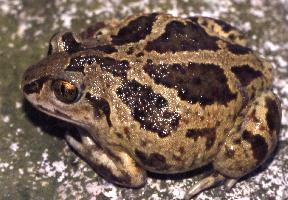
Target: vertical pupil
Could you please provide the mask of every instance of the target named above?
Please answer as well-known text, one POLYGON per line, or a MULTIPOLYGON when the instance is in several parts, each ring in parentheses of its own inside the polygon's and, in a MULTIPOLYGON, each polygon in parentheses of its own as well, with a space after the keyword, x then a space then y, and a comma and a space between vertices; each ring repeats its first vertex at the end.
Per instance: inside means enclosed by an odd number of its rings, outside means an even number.
POLYGON ((65 84, 62 83, 60 89, 62 95, 65 96, 66 92, 66 89, 65 84))

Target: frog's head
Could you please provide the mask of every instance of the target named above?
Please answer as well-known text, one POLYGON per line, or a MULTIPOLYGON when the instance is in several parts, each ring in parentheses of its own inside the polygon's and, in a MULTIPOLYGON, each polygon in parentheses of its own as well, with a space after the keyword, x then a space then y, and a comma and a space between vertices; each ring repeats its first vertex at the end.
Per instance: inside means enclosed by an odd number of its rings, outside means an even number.
POLYGON ((42 111, 57 118, 84 126, 90 124, 91 124, 94 112, 94 109, 85 92, 85 76, 84 72, 77 70, 84 66, 81 55, 85 55, 89 52, 83 50, 80 43, 74 33, 65 32, 67 33, 59 33, 55 35, 51 39, 47 57, 43 59, 38 63, 29 67, 24 73, 22 83, 22 88, 25 98, 37 108, 42 111), (81 58, 76 63, 75 58, 81 58))

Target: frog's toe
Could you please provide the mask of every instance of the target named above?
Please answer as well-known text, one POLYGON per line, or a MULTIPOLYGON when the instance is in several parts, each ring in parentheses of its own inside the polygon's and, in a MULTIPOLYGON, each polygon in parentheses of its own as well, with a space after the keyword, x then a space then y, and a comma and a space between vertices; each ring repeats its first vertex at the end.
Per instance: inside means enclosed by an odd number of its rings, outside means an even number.
POLYGON ((238 181, 238 179, 233 178, 229 178, 231 179, 227 179, 225 182, 225 185, 228 190, 230 190, 238 181))
POLYGON ((190 189, 186 193, 184 199, 187 200, 191 199, 193 197, 198 194, 202 191, 204 190, 212 187, 215 186, 225 180, 226 178, 222 175, 215 171, 214 173, 207 177, 201 180, 190 189))

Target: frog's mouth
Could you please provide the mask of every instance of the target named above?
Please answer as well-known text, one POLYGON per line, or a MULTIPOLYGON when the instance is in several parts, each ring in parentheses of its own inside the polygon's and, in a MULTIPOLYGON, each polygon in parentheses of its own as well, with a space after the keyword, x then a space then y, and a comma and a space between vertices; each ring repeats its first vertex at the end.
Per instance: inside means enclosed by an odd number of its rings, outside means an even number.
POLYGON ((77 125, 84 128, 88 128, 89 127, 88 124, 79 123, 78 121, 74 120, 73 119, 73 118, 66 114, 62 112, 57 109, 55 109, 51 110, 43 106, 38 104, 36 105, 26 97, 26 98, 35 108, 44 113, 50 116, 63 121, 77 125))

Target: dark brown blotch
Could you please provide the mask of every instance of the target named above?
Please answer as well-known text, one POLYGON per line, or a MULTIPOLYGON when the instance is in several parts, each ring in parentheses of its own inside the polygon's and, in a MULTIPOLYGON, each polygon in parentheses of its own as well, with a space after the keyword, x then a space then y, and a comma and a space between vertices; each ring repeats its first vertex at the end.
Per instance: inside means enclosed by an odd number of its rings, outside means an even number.
POLYGON ((245 130, 243 133, 242 137, 243 139, 251 144, 251 147, 253 154, 254 159, 256 159, 258 164, 264 160, 268 152, 268 145, 265 140, 262 136, 257 134, 258 135, 254 135, 249 131, 245 130))
MULTIPOLYGON (((208 20, 210 20, 217 24, 221 27, 223 31, 227 33, 236 28, 234 28, 234 27, 227 23, 221 20, 207 17, 205 17, 205 19, 201 22, 201 26, 202 25, 206 27, 208 26, 208 20)), ((194 22, 198 23, 198 19, 200 18, 197 17, 189 17, 190 20, 194 22)), ((212 27, 212 31, 214 27, 214 26, 213 24, 212 27)))
POLYGON ((24 93, 29 94, 27 95, 34 93, 39 93, 41 90, 43 86, 43 84, 49 80, 49 77, 47 76, 43 76, 45 77, 42 77, 30 83, 24 85, 23 88, 24 93))
POLYGON ((70 54, 83 50, 83 48, 79 42, 78 43, 74 37, 72 32, 67 32, 62 35, 62 40, 65 53, 66 52, 70 54))
POLYGON ((234 28, 234 27, 227 23, 223 21, 218 19, 214 19, 210 18, 211 19, 222 28, 223 31, 227 33, 236 28, 234 28))
POLYGON ((71 71, 80 72, 84 74, 85 75, 84 71, 85 69, 85 65, 91 65, 95 63, 99 65, 100 65, 101 69, 110 73, 114 76, 119 77, 126 77, 127 73, 127 70, 130 69, 128 60, 123 60, 119 61, 109 57, 87 56, 80 56, 72 59, 71 60, 69 66, 64 70, 67 71, 71 71))
POLYGON ((255 108, 248 114, 247 119, 253 121, 255 123, 259 123, 260 121, 261 120, 257 118, 256 113, 256 109, 255 108))
POLYGON ((274 131, 275 131, 277 135, 278 135, 280 131, 281 121, 281 112, 279 112, 279 108, 278 105, 275 100, 272 99, 268 97, 264 100, 266 101, 266 105, 268 109, 268 112, 266 114, 266 120, 268 125, 269 131, 270 134, 272 135, 274 131))
POLYGON ((154 21, 155 21, 158 14, 157 13, 153 13, 148 15, 138 17, 134 20, 130 21, 128 25, 120 29, 117 35, 113 36, 112 37, 112 43, 116 45, 122 45, 133 42, 137 42, 143 39, 145 39, 145 37, 151 33, 152 28, 154 21))
POLYGON ((101 118, 103 115, 103 113, 106 117, 107 123, 109 127, 112 127, 112 123, 110 119, 110 115, 111 111, 110 110, 110 106, 107 100, 104 99, 99 97, 95 97, 93 96, 88 92, 85 96, 85 97, 90 103, 93 106, 94 110, 94 115, 96 119, 101 118))
POLYGON ((135 154, 142 163, 147 166, 152 167, 158 170, 168 169, 167 163, 166 162, 166 158, 162 155, 158 153, 151 153, 149 156, 145 153, 137 149, 135 150, 135 154))
POLYGON ((105 53, 110 54, 117 52, 119 51, 113 46, 111 45, 101 45, 94 47, 90 48, 86 48, 89 49, 101 51, 105 53))
POLYGON ((192 22, 188 22, 185 24, 181 22, 177 21, 172 21, 166 25, 165 32, 158 38, 153 41, 148 42, 145 48, 148 51, 155 51, 159 53, 173 52, 173 53, 181 51, 190 51, 207 50, 211 50, 215 51, 219 49, 217 42, 218 38, 213 36, 208 35, 203 28, 196 23, 192 22))
POLYGON ((110 73, 112 73, 113 76, 122 77, 126 77, 127 75, 127 71, 131 68, 129 67, 129 63, 127 60, 123 60, 119 61, 108 57, 100 57, 98 60, 98 64, 100 65, 101 69, 110 73))
POLYGON ((240 55, 247 54, 253 51, 251 49, 237 44, 227 43, 227 47, 230 52, 234 54, 240 55))
POLYGON ((123 134, 119 133, 120 132, 115 132, 115 134, 119 139, 123 139, 123 134))
POLYGON ((129 107, 135 120, 139 122, 141 127, 146 130, 158 133, 159 136, 162 137, 169 135, 173 131, 177 129, 180 120, 180 116, 177 112, 173 112, 169 111, 168 106, 167 100, 162 96, 154 92, 150 86, 140 84, 139 82, 134 80, 130 81, 127 81, 123 83, 121 87, 118 88, 116 92, 118 97, 129 107))
POLYGON ((136 57, 143 57, 144 55, 144 53, 142 52, 140 52, 136 54, 136 57))
POLYGON ((241 83, 244 86, 246 86, 250 84, 253 80, 263 76, 262 72, 254 69, 248 65, 242 65, 240 66, 233 66, 231 69, 231 71, 235 74, 237 78, 241 83))
POLYGON ((112 173, 111 169, 103 165, 95 165, 95 163, 93 163, 93 169, 103 177, 108 180, 114 183, 116 183, 126 185, 131 185, 131 177, 127 172, 121 171, 121 175, 117 176, 112 173))
POLYGON ((228 158, 233 158, 235 154, 235 150, 230 148, 226 146, 225 151, 225 156, 228 158))
POLYGON ((213 146, 216 139, 216 132, 215 128, 204 128, 200 129, 188 129, 186 133, 186 137, 194 139, 196 141, 200 138, 206 138, 206 144, 205 142, 206 147, 208 150, 213 146))
POLYGON ((232 33, 228 35, 228 37, 231 41, 235 41, 236 39, 236 35, 232 33))
POLYGON ((148 60, 146 65, 143 67, 145 72, 154 80, 156 84, 161 84, 167 87, 176 89, 181 100, 187 101, 192 104, 199 103, 204 106, 210 105, 216 102, 222 104, 226 104, 237 97, 236 94, 231 92, 227 84, 227 79, 224 73, 223 69, 216 65, 212 64, 206 64, 190 63, 186 66, 177 63, 173 64, 166 64, 154 65, 151 60, 148 60))
POLYGON ((233 140, 233 144, 238 145, 242 144, 241 143, 241 138, 235 138, 237 139, 233 140))
POLYGON ((133 54, 134 52, 134 48, 133 47, 129 47, 126 53, 129 55, 133 54))
POLYGON ((130 135, 131 133, 129 127, 124 127, 123 132, 128 140, 130 140, 131 139, 130 135))

